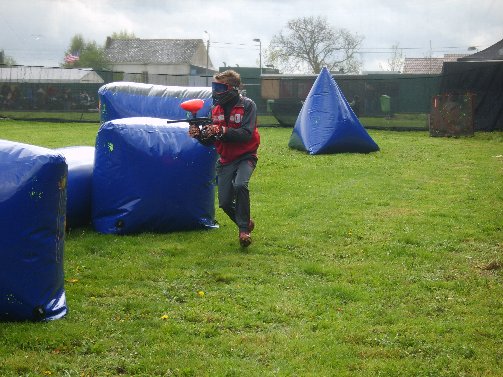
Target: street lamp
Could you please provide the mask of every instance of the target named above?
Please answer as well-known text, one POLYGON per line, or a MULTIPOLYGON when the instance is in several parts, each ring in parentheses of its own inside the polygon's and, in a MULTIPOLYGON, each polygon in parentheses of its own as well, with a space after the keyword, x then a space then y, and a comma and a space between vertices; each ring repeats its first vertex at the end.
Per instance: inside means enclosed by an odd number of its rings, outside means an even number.
POLYGON ((259 61, 260 71, 260 75, 262 75, 262 59, 261 44, 261 40, 258 38, 253 39, 254 42, 258 42, 259 44, 259 61))
POLYGON ((210 37, 209 33, 205 30, 204 33, 207 34, 206 48, 207 52, 206 57, 206 86, 209 86, 208 80, 209 78, 209 53, 210 41, 210 37))

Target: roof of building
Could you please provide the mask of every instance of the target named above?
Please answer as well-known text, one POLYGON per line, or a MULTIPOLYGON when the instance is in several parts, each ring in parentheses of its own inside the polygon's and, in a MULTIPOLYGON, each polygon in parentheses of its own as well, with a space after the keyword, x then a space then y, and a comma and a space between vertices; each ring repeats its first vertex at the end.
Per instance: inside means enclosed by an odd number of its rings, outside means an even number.
POLYGON ((460 58, 466 56, 462 54, 445 54, 444 57, 436 58, 405 58, 405 61, 403 71, 404 74, 440 74, 442 71, 443 62, 447 62, 456 61, 460 58))
POLYGON ((499 60, 503 60, 503 39, 487 48, 474 54, 463 57, 457 60, 460 61, 480 61, 499 60))
POLYGON ((202 39, 114 39, 108 38, 106 45, 105 52, 108 59, 113 62, 144 64, 189 64, 199 47, 204 46, 202 39))
POLYGON ((2 66, 0 69, 0 82, 9 82, 54 83, 103 83, 104 81, 96 72, 89 68, 73 69, 66 68, 26 66, 2 66))

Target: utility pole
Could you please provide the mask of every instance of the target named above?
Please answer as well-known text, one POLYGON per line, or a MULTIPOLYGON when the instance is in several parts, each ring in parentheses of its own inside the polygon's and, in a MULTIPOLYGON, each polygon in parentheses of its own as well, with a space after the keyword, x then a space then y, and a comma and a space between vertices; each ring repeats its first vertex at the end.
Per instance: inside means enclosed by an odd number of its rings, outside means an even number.
POLYGON ((429 48, 430 46, 429 53, 429 68, 428 73, 431 74, 432 66, 432 48, 431 39, 429 42, 429 48))
POLYGON ((209 34, 205 29, 204 33, 207 34, 206 49, 207 54, 206 55, 206 86, 209 86, 209 56, 210 40, 210 36, 209 34))
POLYGON ((253 39, 254 42, 258 42, 259 44, 259 59, 260 75, 262 75, 262 60, 261 39, 257 38, 253 39))

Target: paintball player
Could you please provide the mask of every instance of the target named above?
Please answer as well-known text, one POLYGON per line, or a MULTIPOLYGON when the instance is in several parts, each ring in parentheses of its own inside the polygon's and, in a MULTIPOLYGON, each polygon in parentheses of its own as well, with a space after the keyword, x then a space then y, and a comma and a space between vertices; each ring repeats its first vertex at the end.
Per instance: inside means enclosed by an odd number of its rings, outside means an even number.
POLYGON ((189 135, 205 145, 214 145, 219 156, 216 168, 218 188, 218 196, 219 206, 239 228, 239 242, 242 247, 248 247, 252 242, 251 233, 255 225, 250 216, 250 205, 249 182, 257 163, 257 152, 260 142, 260 137, 257 127, 256 104, 250 99, 240 94, 241 84, 241 79, 239 74, 231 69, 215 74, 212 84, 212 96, 214 105, 212 109, 212 124, 204 127, 201 131, 196 125, 189 126, 189 135))

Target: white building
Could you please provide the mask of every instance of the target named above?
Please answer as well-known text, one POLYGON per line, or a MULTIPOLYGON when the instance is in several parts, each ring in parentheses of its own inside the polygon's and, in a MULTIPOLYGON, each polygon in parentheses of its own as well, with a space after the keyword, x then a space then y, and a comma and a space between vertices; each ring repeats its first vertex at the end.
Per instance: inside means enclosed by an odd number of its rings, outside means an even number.
POLYGON ((82 68, 78 69, 74 68, 60 68, 29 66, 2 66, 0 69, 0 83, 37 83, 44 84, 48 83, 53 84, 85 83, 100 84, 105 82, 96 72, 91 69, 82 68))
POLYGON ((196 86, 205 86, 211 82, 211 77, 215 71, 205 44, 202 39, 115 39, 108 37, 105 48, 105 55, 111 65, 111 69, 116 72, 124 72, 123 81, 129 81, 165 85, 196 86))

